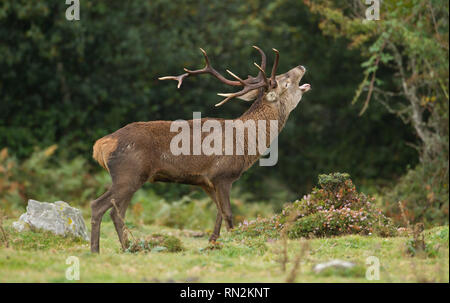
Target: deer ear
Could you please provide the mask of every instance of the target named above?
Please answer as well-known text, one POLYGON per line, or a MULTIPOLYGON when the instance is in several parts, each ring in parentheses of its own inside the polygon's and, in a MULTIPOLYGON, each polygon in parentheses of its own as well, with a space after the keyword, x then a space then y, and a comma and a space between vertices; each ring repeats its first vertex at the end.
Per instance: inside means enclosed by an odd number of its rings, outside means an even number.
POLYGON ((253 90, 241 96, 237 97, 239 99, 246 101, 251 101, 257 98, 258 94, 258 91, 260 90, 253 90))

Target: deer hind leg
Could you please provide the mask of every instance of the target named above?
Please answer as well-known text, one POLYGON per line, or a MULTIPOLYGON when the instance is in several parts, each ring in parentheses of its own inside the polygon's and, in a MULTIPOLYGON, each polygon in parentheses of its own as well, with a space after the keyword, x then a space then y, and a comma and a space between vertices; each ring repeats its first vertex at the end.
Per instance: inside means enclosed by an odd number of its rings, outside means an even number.
POLYGON ((113 204, 112 209, 110 213, 111 218, 113 222, 120 242, 123 250, 125 250, 128 248, 129 244, 127 235, 125 231, 125 215, 129 204, 134 193, 134 191, 129 191, 124 193, 119 201, 112 199, 113 204))
POLYGON ((140 188, 147 178, 135 157, 118 157, 116 156, 108 161, 108 165, 112 179, 112 185, 108 192, 92 203, 92 219, 91 242, 91 251, 99 253, 99 237, 101 220, 104 214, 109 208, 113 208, 110 214, 116 230, 121 246, 125 249, 127 245, 127 240, 125 235, 124 237, 125 214, 132 197, 136 191, 140 188))
POLYGON ((91 251, 97 253, 99 252, 100 230, 101 221, 104 214, 108 209, 113 208, 110 214, 116 230, 120 242, 123 249, 126 249, 127 245, 127 240, 123 233, 124 227, 125 213, 133 195, 142 184, 136 187, 136 183, 115 183, 113 180, 113 184, 107 192, 95 201, 91 203, 92 212, 91 227, 91 251))
POLYGON ((205 186, 204 185, 203 189, 214 202, 216 204, 217 210, 216 220, 215 223, 214 230, 209 239, 209 242, 214 242, 219 238, 222 221, 222 210, 220 205, 217 200, 217 196, 215 191, 211 187, 205 186))
POLYGON ((125 216, 127 209, 134 194, 143 184, 147 179, 136 166, 131 165, 131 163, 124 165, 128 170, 115 170, 121 173, 112 172, 113 185, 112 188, 113 192, 111 201, 113 205, 110 215, 115 227, 119 241, 123 250, 128 249, 128 241, 126 232, 124 232, 125 224, 125 216))

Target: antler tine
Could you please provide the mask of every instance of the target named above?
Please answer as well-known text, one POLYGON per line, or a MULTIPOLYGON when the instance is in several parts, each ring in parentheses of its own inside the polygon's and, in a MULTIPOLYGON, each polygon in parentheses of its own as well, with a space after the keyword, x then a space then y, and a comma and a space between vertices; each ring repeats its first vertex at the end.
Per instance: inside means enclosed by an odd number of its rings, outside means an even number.
POLYGON ((203 48, 200 48, 201 51, 204 56, 205 61, 206 65, 206 67, 210 67, 209 59, 206 52, 203 48))
POLYGON ((244 86, 246 85, 245 81, 243 80, 239 77, 229 70, 227 69, 226 71, 233 77, 236 79, 244 86))
POLYGON ((266 86, 269 87, 269 82, 267 78, 266 74, 263 68, 256 63, 254 61, 254 65, 260 70, 260 73, 264 81, 266 86))
POLYGON ((204 68, 199 70, 190 70, 186 68, 182 68, 185 69, 183 70, 190 74, 198 74, 210 72, 212 69, 212 67, 210 65, 209 59, 206 52, 203 48, 200 48, 201 51, 203 55, 205 60, 205 64, 206 64, 204 68))
POLYGON ((215 107, 218 107, 224 104, 234 98, 245 94, 246 93, 250 91, 250 89, 248 89, 247 87, 242 90, 236 93, 230 93, 226 94, 218 93, 219 96, 227 97, 225 99, 220 102, 216 104, 215 103, 215 107))
POLYGON ((236 97, 241 96, 247 93, 252 90, 253 90, 252 88, 247 86, 248 87, 246 87, 240 91, 235 93, 223 94, 220 93, 217 95, 226 97, 225 99, 215 105, 215 107, 218 107, 226 103, 232 99, 236 97))
MULTIPOLYGON (((216 104, 215 103, 215 107, 218 107, 224 104, 233 98, 234 98, 233 94, 229 94, 231 95, 229 96, 220 102, 216 104)), ((218 95, 220 95, 219 93, 218 95)))
POLYGON ((266 86, 267 85, 263 82, 258 82, 260 83, 251 84, 246 86, 240 91, 233 93, 218 93, 219 96, 227 97, 225 99, 215 105, 215 107, 221 106, 222 105, 234 98, 237 97, 244 95, 249 92, 266 86))
POLYGON ((253 48, 254 48, 259 51, 259 52, 261 55, 261 67, 264 71, 266 68, 266 61, 267 61, 265 53, 257 46, 254 45, 253 48))
POLYGON ((279 52, 277 49, 273 48, 272 49, 275 53, 276 56, 275 59, 273 66, 270 80, 270 84, 272 88, 275 88, 277 86, 276 77, 276 71, 278 66, 279 60, 279 52))
POLYGON ((178 83, 177 88, 179 89, 181 87, 182 83, 182 81, 190 74, 186 73, 178 76, 170 76, 160 77, 157 79, 162 80, 176 80, 178 83))

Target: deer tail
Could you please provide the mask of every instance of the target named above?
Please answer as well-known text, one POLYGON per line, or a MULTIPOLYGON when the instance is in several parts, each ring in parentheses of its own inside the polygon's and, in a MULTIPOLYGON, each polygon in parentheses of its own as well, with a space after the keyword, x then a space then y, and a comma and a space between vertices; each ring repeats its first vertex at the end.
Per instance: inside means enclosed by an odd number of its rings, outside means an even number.
POLYGON ((117 145, 117 139, 115 138, 110 137, 106 136, 96 141, 93 147, 93 158, 104 168, 109 171, 108 164, 107 164, 111 153, 116 149, 117 145))

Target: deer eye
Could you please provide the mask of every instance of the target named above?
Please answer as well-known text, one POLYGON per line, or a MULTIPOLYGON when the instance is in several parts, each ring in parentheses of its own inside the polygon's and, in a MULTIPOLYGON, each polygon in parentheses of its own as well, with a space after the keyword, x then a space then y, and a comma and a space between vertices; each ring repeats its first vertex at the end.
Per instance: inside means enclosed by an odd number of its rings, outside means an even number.
POLYGON ((284 87, 287 88, 291 85, 291 81, 289 80, 288 80, 284 83, 284 87))

